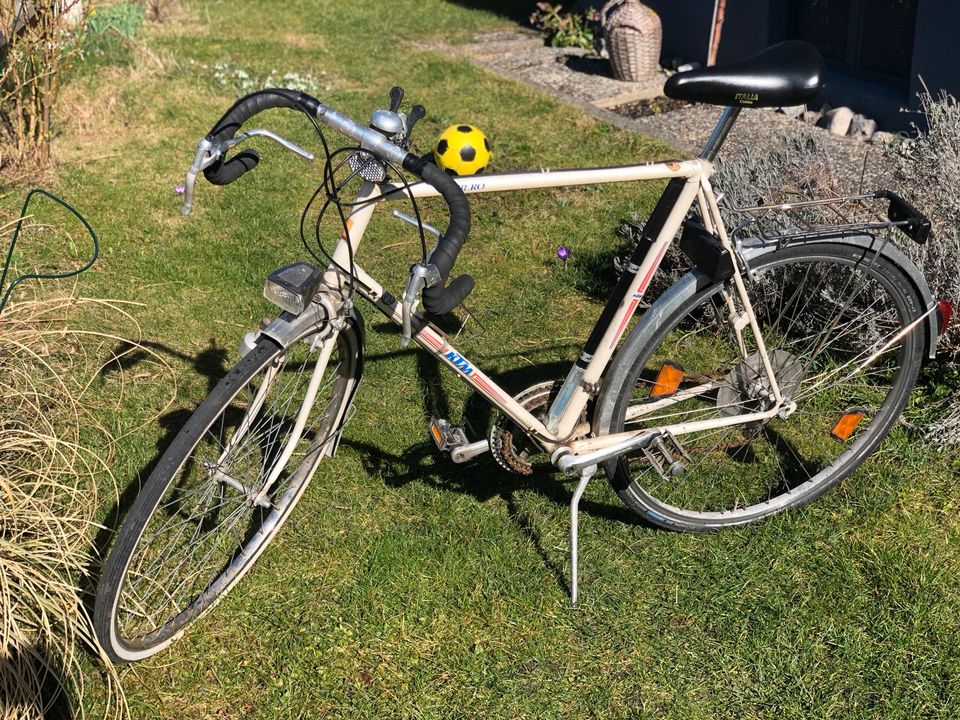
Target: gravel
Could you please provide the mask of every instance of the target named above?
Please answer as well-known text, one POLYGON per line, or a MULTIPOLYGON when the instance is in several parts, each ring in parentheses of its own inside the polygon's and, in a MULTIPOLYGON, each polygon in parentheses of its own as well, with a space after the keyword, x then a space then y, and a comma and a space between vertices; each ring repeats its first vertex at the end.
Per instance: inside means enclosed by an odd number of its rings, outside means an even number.
MULTIPOLYGON (((851 137, 833 135, 826 130, 811 127, 772 109, 744 109, 740 114, 720 153, 721 158, 733 159, 747 151, 758 152, 774 148, 782 139, 783 134, 801 132, 816 133, 824 145, 831 164, 831 182, 841 194, 858 192, 862 186, 864 190, 873 190, 890 184, 892 168, 884 157, 881 146, 862 142, 851 137)), ((672 134, 682 146, 677 148, 693 154, 704 144, 721 113, 721 109, 713 106, 693 105, 681 109, 640 118, 634 121, 637 131, 656 137, 672 134)))

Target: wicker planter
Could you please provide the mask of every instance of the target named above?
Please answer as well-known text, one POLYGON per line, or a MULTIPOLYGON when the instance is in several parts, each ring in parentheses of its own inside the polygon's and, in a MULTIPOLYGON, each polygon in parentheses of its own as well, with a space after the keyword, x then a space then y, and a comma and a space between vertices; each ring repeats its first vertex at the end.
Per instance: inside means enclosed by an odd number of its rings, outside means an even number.
POLYGON ((601 22, 614 76, 619 80, 635 82, 649 80, 658 73, 662 39, 661 21, 654 11, 637 0, 610 0, 601 9, 601 22))

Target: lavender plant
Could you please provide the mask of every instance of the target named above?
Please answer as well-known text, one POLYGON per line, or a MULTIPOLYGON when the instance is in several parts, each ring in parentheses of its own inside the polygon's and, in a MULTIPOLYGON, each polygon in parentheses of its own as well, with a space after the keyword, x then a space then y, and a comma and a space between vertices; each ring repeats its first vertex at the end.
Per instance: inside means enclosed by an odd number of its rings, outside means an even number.
MULTIPOLYGON (((921 269, 935 297, 960 305, 960 135, 960 106, 955 98, 945 94, 935 97, 926 92, 920 99, 926 127, 914 126, 913 137, 888 144, 882 151, 882 169, 871 172, 875 184, 886 186, 904 196, 932 220, 934 236, 922 247, 895 233, 890 237, 921 269)), ((726 200, 721 206, 728 227, 734 227, 742 218, 731 208, 786 202, 803 197, 817 198, 858 191, 858 187, 837 187, 834 179, 839 176, 828 145, 820 131, 801 126, 776 138, 770 147, 752 148, 718 163, 713 183, 717 189, 726 193, 726 200)), ((926 406, 915 421, 924 426, 928 439, 947 445, 960 445, 960 388, 950 386, 944 400, 926 406)), ((939 350, 947 363, 960 357, 960 322, 955 319, 940 338, 939 350)), ((801 219, 812 224, 835 221, 826 213, 812 209, 801 219)), ((954 383, 941 377, 935 383, 954 383)))
MULTIPOLYGON (((915 136, 906 142, 887 145, 885 154, 892 166, 895 188, 931 219, 934 236, 925 246, 910 248, 911 254, 923 271, 936 298, 951 300, 955 306, 960 306, 960 106, 957 99, 944 92, 937 96, 924 92, 919 96, 926 129, 914 125, 915 136)), ((960 323, 956 317, 941 340, 940 350, 955 356, 960 355, 960 323)), ((960 414, 960 401, 956 410, 960 414)))

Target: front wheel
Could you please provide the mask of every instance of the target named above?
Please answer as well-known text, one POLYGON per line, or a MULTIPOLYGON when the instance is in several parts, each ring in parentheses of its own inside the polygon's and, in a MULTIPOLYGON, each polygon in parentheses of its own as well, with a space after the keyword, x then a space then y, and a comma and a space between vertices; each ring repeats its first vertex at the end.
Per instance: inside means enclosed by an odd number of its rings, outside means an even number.
POLYGON ((129 662, 143 659, 165 648, 237 583, 276 534, 309 483, 322 457, 331 454, 342 430, 361 369, 360 332, 352 317, 344 329, 326 341, 316 327, 285 349, 264 336, 219 383, 189 419, 159 461, 128 513, 104 566, 96 597, 94 623, 99 641, 113 661, 129 662), (317 393, 308 414, 297 417, 310 392, 317 393))
MULTIPOLYGON (((839 243, 818 243, 785 248, 756 259, 747 288, 776 378, 785 400, 796 403, 796 411, 762 422, 730 424, 673 433, 679 446, 666 439, 665 451, 629 454, 607 463, 607 474, 622 500, 645 519, 668 529, 700 532, 753 522, 775 513, 810 502, 860 465, 890 430, 907 401, 918 374, 923 354, 923 329, 904 330, 923 313, 922 302, 903 272, 882 256, 856 246, 839 243)), ((730 422, 739 415, 761 412, 773 406, 767 375, 749 328, 744 331, 745 348, 740 348, 730 323, 732 287, 716 284, 696 292, 654 327, 642 324, 636 337, 629 338, 609 374, 594 417, 598 434, 715 420, 730 422)))

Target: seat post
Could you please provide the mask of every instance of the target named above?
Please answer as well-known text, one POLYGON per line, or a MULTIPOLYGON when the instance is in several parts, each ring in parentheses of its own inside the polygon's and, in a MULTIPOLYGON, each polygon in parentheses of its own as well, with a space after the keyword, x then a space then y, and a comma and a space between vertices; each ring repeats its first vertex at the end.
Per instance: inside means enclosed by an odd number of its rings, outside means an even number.
POLYGON ((699 158, 708 160, 712 162, 716 157, 723 143, 731 129, 739 114, 741 109, 739 106, 730 106, 725 108, 720 118, 700 154, 699 158))

